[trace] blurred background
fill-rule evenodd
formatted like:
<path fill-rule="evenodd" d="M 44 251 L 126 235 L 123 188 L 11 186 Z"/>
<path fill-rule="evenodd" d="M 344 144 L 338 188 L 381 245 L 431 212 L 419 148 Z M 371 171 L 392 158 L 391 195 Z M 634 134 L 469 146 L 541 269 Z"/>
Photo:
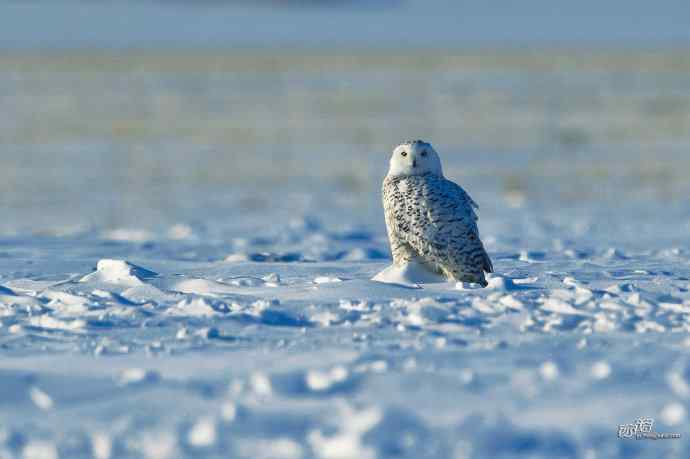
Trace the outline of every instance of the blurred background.
<path fill-rule="evenodd" d="M 688 225 L 687 200 L 690 190 L 690 4 L 686 0 L 536 1 L 523 2 L 427 0 L 316 1 L 0 1 L 0 205 L 2 234 L 70 234 L 124 228 L 158 231 L 175 223 L 241 225 L 244 231 L 274 224 L 276 218 L 311 214 L 335 223 L 342 220 L 383 228 L 378 192 L 392 147 L 404 139 L 421 138 L 432 142 L 443 157 L 448 175 L 468 188 L 482 205 L 488 231 L 500 232 L 499 211 L 529 206 L 556 221 L 576 216 L 612 218 L 618 211 L 643 223 L 660 216 Z M 639 235 L 645 226 L 633 225 L 630 237 Z"/>

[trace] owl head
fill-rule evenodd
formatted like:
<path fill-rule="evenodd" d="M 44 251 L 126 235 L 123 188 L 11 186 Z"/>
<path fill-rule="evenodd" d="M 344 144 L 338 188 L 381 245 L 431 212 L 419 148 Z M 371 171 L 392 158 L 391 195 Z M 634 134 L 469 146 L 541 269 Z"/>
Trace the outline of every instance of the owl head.
<path fill-rule="evenodd" d="M 421 175 L 429 173 L 443 177 L 441 162 L 439 157 L 432 145 L 421 140 L 414 140 L 405 142 L 399 145 L 393 150 L 388 173 L 389 176 L 408 176 Z"/>

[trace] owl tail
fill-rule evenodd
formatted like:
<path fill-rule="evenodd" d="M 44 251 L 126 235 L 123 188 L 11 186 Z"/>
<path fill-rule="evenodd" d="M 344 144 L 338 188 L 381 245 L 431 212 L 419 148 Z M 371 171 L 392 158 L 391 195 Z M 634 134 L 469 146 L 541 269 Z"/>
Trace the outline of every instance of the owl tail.
<path fill-rule="evenodd" d="M 484 272 L 491 273 L 495 272 L 494 271 L 493 265 L 491 260 L 489 256 L 486 252 L 484 252 L 483 265 L 482 267 Z"/>

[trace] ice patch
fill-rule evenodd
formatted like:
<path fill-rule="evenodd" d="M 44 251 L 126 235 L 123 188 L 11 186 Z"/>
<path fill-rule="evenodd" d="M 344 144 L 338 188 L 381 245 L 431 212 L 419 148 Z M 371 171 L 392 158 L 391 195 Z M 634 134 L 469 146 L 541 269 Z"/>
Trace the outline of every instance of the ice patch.
<path fill-rule="evenodd" d="M 109 259 L 103 259 L 98 262 L 96 271 L 81 278 L 79 282 L 100 282 L 125 286 L 130 287 L 135 287 L 145 285 L 145 281 L 157 276 L 157 273 L 148 270 L 123 260 Z"/>

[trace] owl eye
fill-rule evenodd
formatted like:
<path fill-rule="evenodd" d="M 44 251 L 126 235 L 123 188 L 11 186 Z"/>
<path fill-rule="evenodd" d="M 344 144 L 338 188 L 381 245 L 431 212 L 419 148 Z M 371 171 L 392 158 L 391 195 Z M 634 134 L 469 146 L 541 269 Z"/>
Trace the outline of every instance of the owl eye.
<path fill-rule="evenodd" d="M 406 155 L 407 157 L 407 152 L 403 151 L 402 153 L 401 151 L 401 156 L 405 157 Z"/>
<path fill-rule="evenodd" d="M 426 157 L 427 155 L 427 151 L 422 151 L 421 154 L 422 157 Z"/>

